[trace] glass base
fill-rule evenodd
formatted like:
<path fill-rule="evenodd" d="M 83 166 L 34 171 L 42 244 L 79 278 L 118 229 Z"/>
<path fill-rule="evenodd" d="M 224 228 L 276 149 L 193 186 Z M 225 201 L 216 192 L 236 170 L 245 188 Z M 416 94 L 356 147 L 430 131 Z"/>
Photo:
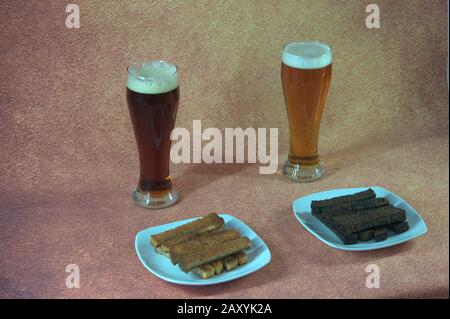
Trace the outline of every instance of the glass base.
<path fill-rule="evenodd" d="M 159 209 L 169 207 L 175 204 L 179 197 L 179 193 L 173 190 L 173 189 L 163 194 L 155 194 L 155 192 L 145 192 L 137 189 L 133 191 L 132 195 L 134 202 L 141 206 L 145 208 L 154 209 Z"/>
<path fill-rule="evenodd" d="M 323 176 L 325 171 L 321 163 L 314 165 L 308 165 L 294 164 L 287 160 L 284 165 L 283 170 L 283 175 L 292 180 L 299 182 L 312 182 L 319 179 Z"/>

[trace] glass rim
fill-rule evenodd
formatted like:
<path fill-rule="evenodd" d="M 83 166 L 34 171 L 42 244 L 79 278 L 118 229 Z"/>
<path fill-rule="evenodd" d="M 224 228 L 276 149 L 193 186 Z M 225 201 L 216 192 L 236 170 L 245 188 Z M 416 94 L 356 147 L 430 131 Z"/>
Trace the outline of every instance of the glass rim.
<path fill-rule="evenodd" d="M 314 43 L 322 45 L 326 47 L 330 50 L 330 54 L 331 52 L 332 54 L 333 52 L 332 46 L 324 42 L 316 40 L 306 40 L 302 41 L 291 41 L 287 43 L 286 42 L 283 46 L 282 53 L 286 52 L 286 47 L 291 44 L 298 43 Z M 329 54 L 329 53 L 325 52 L 317 57 L 325 56 L 323 55 Z M 289 54 L 291 54 L 290 52 Z M 295 56 L 297 56 L 296 54 Z"/>
<path fill-rule="evenodd" d="M 178 65 L 174 63 L 170 62 L 166 60 L 148 60 L 150 61 L 136 62 L 132 63 L 127 66 L 127 74 L 132 77 L 142 81 L 147 81 L 157 79 L 162 79 L 173 76 L 174 75 L 178 73 Z M 157 76 L 142 76 L 134 74 L 130 71 L 130 68 L 137 65 L 142 65 L 146 63 L 153 63 L 155 62 L 163 62 L 175 67 L 174 71 L 172 72 L 167 73 L 163 75 Z"/>

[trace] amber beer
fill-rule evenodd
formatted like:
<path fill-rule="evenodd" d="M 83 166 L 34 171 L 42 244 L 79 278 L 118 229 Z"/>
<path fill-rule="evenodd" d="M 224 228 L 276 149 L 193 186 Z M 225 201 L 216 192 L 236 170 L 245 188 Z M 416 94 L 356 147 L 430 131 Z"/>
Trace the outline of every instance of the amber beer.
<path fill-rule="evenodd" d="M 305 42 L 293 42 L 286 45 L 283 49 L 281 71 L 281 78 L 289 124 L 290 138 L 290 151 L 282 173 L 287 177 L 296 181 L 303 182 L 314 181 L 323 176 L 324 170 L 319 158 L 318 145 L 320 122 L 330 86 L 332 71 L 332 52 L 329 45 L 316 41 L 309 41 Z"/>
<path fill-rule="evenodd" d="M 154 61 L 152 62 L 138 63 L 128 66 L 128 77 L 126 93 L 127 102 L 136 140 L 139 155 L 140 173 L 138 185 L 133 194 L 133 198 L 136 203 L 147 208 L 161 208 L 174 205 L 179 195 L 173 190 L 169 171 L 170 149 L 171 145 L 170 134 L 174 127 L 179 99 L 178 75 L 177 67 L 173 64 L 163 61 Z"/>

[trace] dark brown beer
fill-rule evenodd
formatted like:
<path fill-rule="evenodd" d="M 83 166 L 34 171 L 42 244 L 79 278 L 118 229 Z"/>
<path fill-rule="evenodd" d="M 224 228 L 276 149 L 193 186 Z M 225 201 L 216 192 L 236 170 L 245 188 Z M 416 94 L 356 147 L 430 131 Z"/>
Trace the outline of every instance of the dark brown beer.
<path fill-rule="evenodd" d="M 291 163 L 305 165 L 315 165 L 319 163 L 318 143 L 321 118 L 327 97 L 330 85 L 332 72 L 332 68 L 331 64 L 325 67 L 316 69 L 301 69 L 295 68 L 282 64 L 281 73 L 284 95 L 288 116 L 290 135 L 290 151 L 288 159 Z"/>
<path fill-rule="evenodd" d="M 174 127 L 179 99 L 179 89 L 178 87 L 168 92 L 155 94 L 141 93 L 136 92 L 127 88 L 126 94 L 129 110 L 136 139 L 139 156 L 140 170 L 140 176 L 138 185 L 138 189 L 143 192 L 151 192 L 153 196 L 163 195 L 171 189 L 171 182 L 169 170 L 171 141 L 170 134 Z"/>
<path fill-rule="evenodd" d="M 136 140 L 139 155 L 140 173 L 138 185 L 132 194 L 133 199 L 137 204 L 146 208 L 157 209 L 168 207 L 176 203 L 179 195 L 172 187 L 169 170 L 171 142 L 170 138 L 175 122 L 179 99 L 178 70 L 177 65 L 164 61 L 150 61 L 129 65 L 127 69 L 128 73 L 126 94 L 128 106 Z"/>

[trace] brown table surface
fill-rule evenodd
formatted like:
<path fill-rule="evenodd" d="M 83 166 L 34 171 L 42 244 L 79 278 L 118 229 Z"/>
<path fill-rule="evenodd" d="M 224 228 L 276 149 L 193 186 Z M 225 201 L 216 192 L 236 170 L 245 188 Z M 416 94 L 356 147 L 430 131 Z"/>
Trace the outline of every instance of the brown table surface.
<path fill-rule="evenodd" d="M 106 1 L 79 0 L 81 29 L 66 29 L 66 1 L 0 1 L 0 297 L 70 298 L 93 297 L 229 298 L 234 297 L 449 297 L 449 185 L 447 4 L 443 0 L 377 1 L 381 11 L 380 29 L 366 28 L 366 3 L 359 1 L 178 1 Z M 130 196 L 138 175 L 136 148 L 125 99 L 126 65 L 137 60 L 165 59 L 176 62 L 179 67 L 181 100 L 176 125 L 190 130 L 194 119 L 201 119 L 203 127 L 279 128 L 279 164 L 284 161 L 288 150 L 289 133 L 280 80 L 280 56 L 283 43 L 304 39 L 319 39 L 333 46 L 333 75 L 330 95 L 321 121 L 320 150 L 327 172 L 324 179 L 310 184 L 295 184 L 279 174 L 259 175 L 257 164 L 172 164 L 173 186 L 181 192 L 182 200 L 174 207 L 161 211 L 149 211 L 135 205 Z M 249 224 L 267 243 L 272 253 L 272 263 L 252 275 L 232 282 L 210 287 L 187 287 L 167 283 L 150 274 L 140 263 L 134 250 L 134 235 L 147 227 L 205 214 L 212 211 L 229 213 Z M 306 194 L 336 188 L 373 185 L 386 187 L 408 201 L 424 218 L 430 230 L 425 236 L 398 246 L 371 252 L 343 252 L 327 246 L 308 233 L 295 219 L 291 206 L 293 200 Z M 381 288 L 367 290 L 365 267 L 373 262 L 381 269 Z M 68 289 L 65 285 L 67 264 L 78 264 L 81 274 L 80 289 Z"/>
<path fill-rule="evenodd" d="M 147 210 L 134 204 L 130 196 L 131 183 L 115 178 L 106 183 L 95 183 L 70 190 L 71 185 L 61 185 L 60 191 L 13 193 L 1 194 L 2 207 L 0 244 L 2 273 L 0 295 L 4 297 L 129 297 L 191 298 L 274 297 L 292 298 L 315 297 L 448 297 L 449 240 L 448 235 L 448 150 L 448 136 L 427 136 L 413 141 L 386 141 L 373 147 L 355 146 L 360 152 L 336 151 L 330 150 L 323 156 L 327 167 L 327 177 L 315 183 L 297 184 L 289 181 L 280 175 L 259 175 L 257 165 L 176 165 L 172 166 L 174 186 L 182 193 L 182 199 L 177 205 L 162 211 Z M 134 236 L 140 229 L 203 214 L 211 211 L 231 213 L 247 223 L 267 242 L 272 254 L 272 261 L 268 266 L 244 278 L 220 285 L 207 287 L 188 287 L 167 283 L 150 274 L 139 262 L 134 249 Z M 424 236 L 407 243 L 377 251 L 357 252 L 340 251 L 327 246 L 308 233 L 295 219 L 291 206 L 292 200 L 306 194 L 333 188 L 368 186 L 382 186 L 396 192 L 420 212 L 429 227 L 429 232 Z M 65 266 L 72 263 L 80 265 L 80 289 L 66 289 L 65 284 Z M 365 267 L 373 262 L 381 268 L 380 289 L 367 289 Z"/>

